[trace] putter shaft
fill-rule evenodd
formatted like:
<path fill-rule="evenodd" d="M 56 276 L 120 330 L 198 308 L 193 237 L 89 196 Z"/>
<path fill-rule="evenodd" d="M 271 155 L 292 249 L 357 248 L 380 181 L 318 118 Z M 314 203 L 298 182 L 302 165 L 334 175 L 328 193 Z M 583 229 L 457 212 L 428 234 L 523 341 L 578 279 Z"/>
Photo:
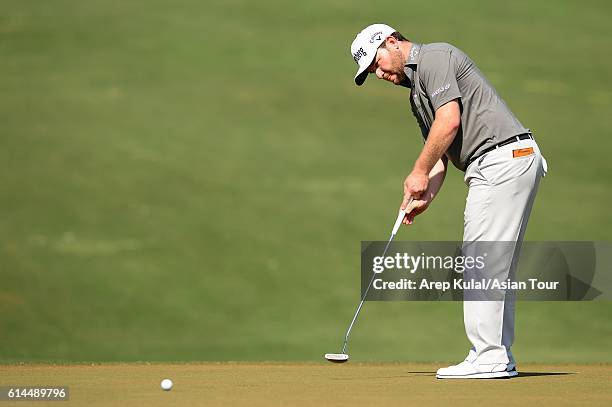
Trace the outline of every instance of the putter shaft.
<path fill-rule="evenodd" d="M 362 297 L 358 307 L 348 328 L 345 337 L 342 349 L 342 353 L 346 355 L 346 350 L 349 336 L 355 322 L 362 308 L 368 293 L 371 287 L 376 275 L 374 272 L 370 281 Z M 401 210 L 399 214 L 389 239 L 382 254 L 383 259 L 389 247 L 405 215 L 405 211 Z M 407 206 L 408 207 L 413 200 L 411 197 Z"/>

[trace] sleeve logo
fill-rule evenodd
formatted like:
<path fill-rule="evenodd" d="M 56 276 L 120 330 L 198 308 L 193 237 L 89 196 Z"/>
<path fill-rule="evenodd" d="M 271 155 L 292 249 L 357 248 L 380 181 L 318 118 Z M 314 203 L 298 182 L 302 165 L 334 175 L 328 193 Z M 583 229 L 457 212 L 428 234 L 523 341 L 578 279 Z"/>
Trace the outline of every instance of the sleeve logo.
<path fill-rule="evenodd" d="M 435 90 L 430 96 L 432 98 L 441 93 L 449 89 L 450 87 L 450 83 L 447 84 Z"/>

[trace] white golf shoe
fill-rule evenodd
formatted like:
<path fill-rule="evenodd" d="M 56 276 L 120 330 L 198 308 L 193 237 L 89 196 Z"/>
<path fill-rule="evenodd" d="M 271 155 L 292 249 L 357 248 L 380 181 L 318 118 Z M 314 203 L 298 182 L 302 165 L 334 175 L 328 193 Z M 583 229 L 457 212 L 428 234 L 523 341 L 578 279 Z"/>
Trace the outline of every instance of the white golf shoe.
<path fill-rule="evenodd" d="M 465 361 L 460 363 L 460 364 L 438 369 L 436 376 L 439 379 L 477 379 L 500 378 L 508 378 L 512 376 L 516 376 L 516 369 L 512 375 L 507 369 L 507 365 L 502 363 L 483 365 L 471 363 L 467 361 Z"/>
<path fill-rule="evenodd" d="M 514 377 L 518 376 L 518 370 L 517 372 L 516 362 L 511 352 L 508 352 L 508 356 L 509 362 L 507 365 L 506 371 L 508 372 L 509 377 Z M 474 350 L 472 349 L 471 348 L 466 357 L 464 361 L 473 363 L 474 362 L 476 358 L 476 354 Z"/>

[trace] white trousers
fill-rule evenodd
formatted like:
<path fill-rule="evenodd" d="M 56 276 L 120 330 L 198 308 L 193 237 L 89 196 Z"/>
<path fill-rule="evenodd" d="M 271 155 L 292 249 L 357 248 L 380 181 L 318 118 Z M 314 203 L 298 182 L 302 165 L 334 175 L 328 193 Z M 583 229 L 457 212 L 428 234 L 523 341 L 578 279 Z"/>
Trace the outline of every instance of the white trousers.
<path fill-rule="evenodd" d="M 540 180 L 546 173 L 547 165 L 535 141 L 527 138 L 498 148 L 482 156 L 467 167 L 464 180 L 469 188 L 464 215 L 464 248 L 471 242 L 516 242 L 513 249 L 504 256 L 499 256 L 492 272 L 496 278 L 509 274 L 518 263 L 521 245 Z M 490 364 L 505 363 L 511 365 L 516 364 L 510 350 L 514 340 L 514 326 L 515 304 L 514 296 L 506 294 L 503 301 L 464 301 L 464 321 L 466 333 L 472 347 L 466 360 L 479 364 Z M 533 153 L 529 154 L 529 148 L 533 148 Z"/>

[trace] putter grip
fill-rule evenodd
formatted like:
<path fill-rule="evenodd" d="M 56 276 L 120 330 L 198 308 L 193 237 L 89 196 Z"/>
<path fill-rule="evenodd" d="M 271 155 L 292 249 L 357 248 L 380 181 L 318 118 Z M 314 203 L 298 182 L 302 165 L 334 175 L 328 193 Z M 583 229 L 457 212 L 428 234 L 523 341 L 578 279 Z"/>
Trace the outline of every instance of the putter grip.
<path fill-rule="evenodd" d="M 397 218 L 392 231 L 392 235 L 396 235 L 397 232 L 404 218 L 406 213 L 404 210 L 400 210 Z"/>

